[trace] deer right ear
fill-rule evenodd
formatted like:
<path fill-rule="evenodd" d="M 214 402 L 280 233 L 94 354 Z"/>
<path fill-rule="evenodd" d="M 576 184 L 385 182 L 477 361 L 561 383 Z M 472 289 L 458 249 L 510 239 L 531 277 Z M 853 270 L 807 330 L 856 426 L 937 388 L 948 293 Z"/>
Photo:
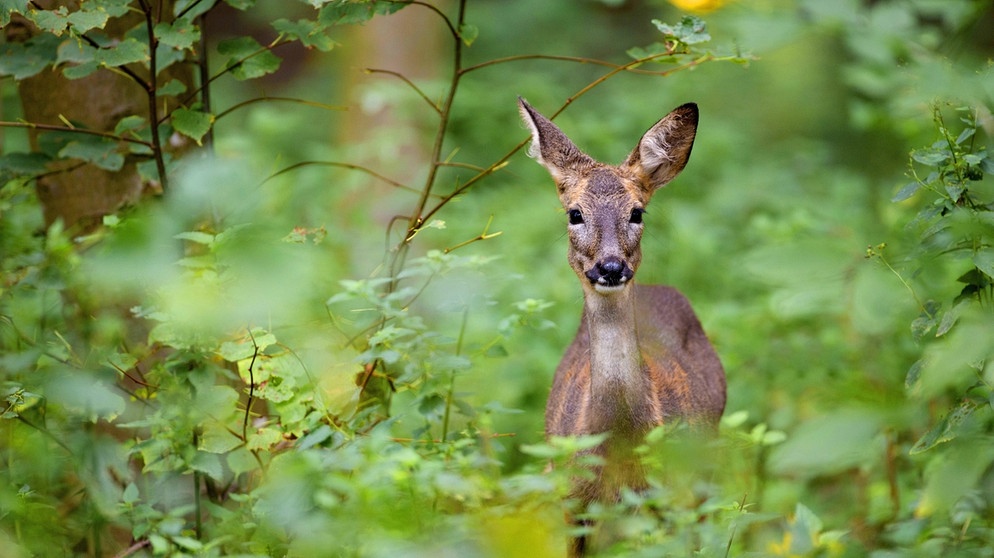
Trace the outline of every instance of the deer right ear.
<path fill-rule="evenodd" d="M 570 174 L 582 171 L 586 167 L 594 162 L 591 158 L 579 150 L 559 128 L 519 97 L 518 101 L 521 117 L 532 133 L 532 141 L 527 154 L 546 167 L 556 182 L 561 186 Z"/>
<path fill-rule="evenodd" d="M 676 177 L 684 168 L 689 158 L 695 140 L 699 117 L 698 106 L 693 103 L 687 103 L 675 109 L 662 119 L 646 132 L 623 166 L 633 170 L 640 176 L 649 195 Z"/>

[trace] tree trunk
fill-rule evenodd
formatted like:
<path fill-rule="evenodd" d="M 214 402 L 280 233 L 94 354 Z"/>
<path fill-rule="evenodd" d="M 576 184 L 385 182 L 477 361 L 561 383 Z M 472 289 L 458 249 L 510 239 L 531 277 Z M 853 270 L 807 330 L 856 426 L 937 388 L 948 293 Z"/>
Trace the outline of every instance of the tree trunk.
<path fill-rule="evenodd" d="M 60 69 L 49 69 L 19 82 L 18 87 L 25 122 L 61 126 L 67 121 L 78 127 L 101 131 L 112 131 L 123 117 L 135 115 L 150 119 L 148 94 L 143 86 L 130 77 L 116 71 L 101 69 L 81 79 L 71 80 L 64 77 Z M 144 184 L 136 168 L 137 158 L 129 154 L 121 171 L 111 171 L 77 161 L 61 160 L 52 164 L 50 172 L 36 181 L 37 193 L 43 209 L 46 226 L 60 219 L 66 227 L 77 227 L 84 231 L 99 223 L 102 217 L 138 200 L 147 193 L 158 189 L 158 184 Z M 142 13 L 132 11 L 121 17 L 109 20 L 103 31 L 110 38 L 121 39 L 128 30 L 145 23 Z M 166 68 L 159 76 L 160 84 L 176 78 L 192 90 L 193 76 L 190 65 L 179 63 Z M 39 31 L 21 18 L 4 29 L 7 41 L 24 41 Z M 79 9 L 79 0 L 38 0 L 34 3 L 47 10 L 64 6 L 71 12 Z M 29 134 L 32 150 L 38 150 L 38 130 L 32 129 Z M 170 97 L 157 101 L 168 110 L 176 106 L 176 98 Z M 162 14 L 172 14 L 173 0 L 162 0 Z M 148 73 L 145 68 L 135 65 L 128 67 L 147 81 Z M 157 2 L 152 1 L 154 11 Z"/>

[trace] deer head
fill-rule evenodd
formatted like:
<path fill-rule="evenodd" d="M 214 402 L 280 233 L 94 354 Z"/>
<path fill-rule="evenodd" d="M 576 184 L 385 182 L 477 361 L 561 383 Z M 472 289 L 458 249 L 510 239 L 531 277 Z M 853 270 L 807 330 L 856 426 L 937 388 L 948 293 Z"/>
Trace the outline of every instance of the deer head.
<path fill-rule="evenodd" d="M 640 243 L 643 229 L 643 216 L 652 194 L 679 174 L 688 161 L 696 135 L 698 112 L 696 104 L 689 103 L 676 108 L 647 131 L 623 163 L 615 166 L 598 162 L 579 150 L 557 126 L 519 98 L 520 115 L 531 130 L 532 140 L 529 155 L 537 159 L 551 174 L 557 186 L 559 197 L 568 217 L 569 263 L 581 281 L 586 295 L 608 295 L 624 290 L 633 279 L 641 261 Z"/>

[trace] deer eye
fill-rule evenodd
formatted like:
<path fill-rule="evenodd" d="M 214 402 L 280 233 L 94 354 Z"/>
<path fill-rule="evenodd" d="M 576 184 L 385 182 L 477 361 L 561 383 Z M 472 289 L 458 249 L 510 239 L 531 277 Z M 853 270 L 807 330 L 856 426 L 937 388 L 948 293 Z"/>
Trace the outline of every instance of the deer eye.
<path fill-rule="evenodd" d="M 629 222 L 635 224 L 641 224 L 643 221 L 643 214 L 646 212 L 640 208 L 634 208 L 631 212 Z"/>
<path fill-rule="evenodd" d="M 584 222 L 583 216 L 580 210 L 576 209 L 572 209 L 568 211 L 569 224 L 574 225 L 585 223 Z"/>

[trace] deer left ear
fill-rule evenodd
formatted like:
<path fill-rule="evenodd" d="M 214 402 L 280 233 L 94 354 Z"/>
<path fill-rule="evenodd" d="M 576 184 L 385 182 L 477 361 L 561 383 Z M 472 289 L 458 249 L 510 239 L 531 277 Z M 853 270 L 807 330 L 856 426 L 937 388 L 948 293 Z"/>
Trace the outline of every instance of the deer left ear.
<path fill-rule="evenodd" d="M 686 165 L 690 155 L 696 135 L 699 113 L 695 103 L 687 103 L 675 109 L 648 130 L 622 166 L 633 171 L 642 178 L 643 185 L 650 194 L 676 177 Z"/>
<path fill-rule="evenodd" d="M 531 131 L 532 141 L 528 154 L 535 159 L 547 169 L 562 190 L 564 183 L 569 182 L 571 177 L 583 172 L 594 164 L 593 160 L 577 148 L 569 138 L 554 124 L 519 97 L 518 100 L 521 117 Z"/>

